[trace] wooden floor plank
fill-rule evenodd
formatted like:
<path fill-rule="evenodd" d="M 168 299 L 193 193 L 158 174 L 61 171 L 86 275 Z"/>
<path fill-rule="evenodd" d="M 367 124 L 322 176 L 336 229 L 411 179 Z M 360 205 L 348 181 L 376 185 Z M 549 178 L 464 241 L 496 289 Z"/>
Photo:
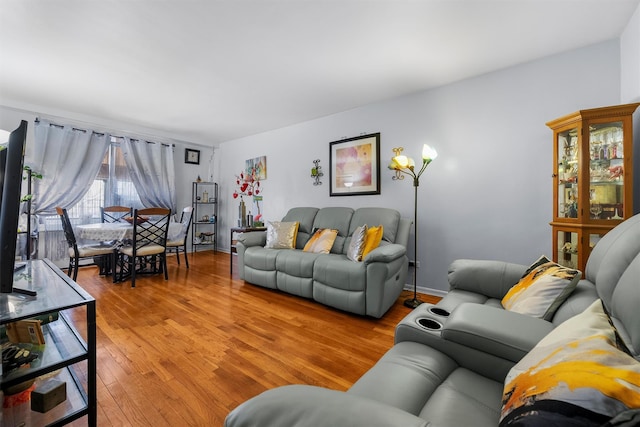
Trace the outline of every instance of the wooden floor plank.
<path fill-rule="evenodd" d="M 176 264 L 174 256 L 168 259 L 169 280 L 165 281 L 162 275 L 136 278 L 136 288 L 131 288 L 129 283 L 113 284 L 110 279 L 98 275 L 95 267 L 81 268 L 77 282 L 97 300 L 98 426 L 167 426 L 182 425 L 205 426 L 221 425 L 228 412 L 242 402 L 270 388 L 293 383 L 310 384 L 345 391 L 392 346 L 395 326 L 410 310 L 401 303 L 412 294 L 405 292 L 382 319 L 363 317 L 333 309 L 303 298 L 248 284 L 238 278 L 235 265 L 233 277 L 229 275 L 229 254 L 205 251 L 189 255 L 191 268 Z M 86 329 L 83 316 L 75 315 L 74 320 L 80 330 Z M 439 298 L 421 295 L 422 300 L 434 302 Z M 86 425 L 86 418 L 71 424 L 75 426 Z"/>

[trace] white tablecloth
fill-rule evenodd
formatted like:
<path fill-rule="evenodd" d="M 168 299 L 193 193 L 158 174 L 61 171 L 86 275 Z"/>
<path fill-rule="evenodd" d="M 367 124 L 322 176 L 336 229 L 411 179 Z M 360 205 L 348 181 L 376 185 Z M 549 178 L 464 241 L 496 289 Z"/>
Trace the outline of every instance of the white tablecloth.
<path fill-rule="evenodd" d="M 79 239 L 98 241 L 122 241 L 133 238 L 133 225 L 126 223 L 119 222 L 117 223 L 99 223 L 79 225 L 76 228 Z M 183 228 L 183 223 L 170 222 L 169 226 L 167 239 L 172 240 L 180 236 Z"/>

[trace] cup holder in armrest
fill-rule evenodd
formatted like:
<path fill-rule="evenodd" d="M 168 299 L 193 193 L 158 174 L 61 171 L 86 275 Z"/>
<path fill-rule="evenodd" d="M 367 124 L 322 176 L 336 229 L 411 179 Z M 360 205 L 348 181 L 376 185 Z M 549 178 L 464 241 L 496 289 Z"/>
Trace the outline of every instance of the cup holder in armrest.
<path fill-rule="evenodd" d="M 450 313 L 446 310 L 442 308 L 438 307 L 429 307 L 428 310 L 430 312 L 433 314 L 440 316 L 446 317 L 449 316 Z"/>
<path fill-rule="evenodd" d="M 442 329 L 443 325 L 439 322 L 435 320 L 427 318 L 421 318 L 417 320 L 417 323 L 424 328 L 431 330 L 438 330 Z"/>

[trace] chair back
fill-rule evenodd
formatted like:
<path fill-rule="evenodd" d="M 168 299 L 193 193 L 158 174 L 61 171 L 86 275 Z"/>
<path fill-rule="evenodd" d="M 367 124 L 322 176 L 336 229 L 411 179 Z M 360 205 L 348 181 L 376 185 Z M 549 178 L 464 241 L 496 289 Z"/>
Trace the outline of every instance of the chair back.
<path fill-rule="evenodd" d="M 62 224 L 64 234 L 68 244 L 70 248 L 74 248 L 74 250 L 77 250 L 77 243 L 74 231 L 68 216 L 66 208 L 56 207 L 56 212 L 60 217 Z"/>
<path fill-rule="evenodd" d="M 104 223 L 123 222 L 125 217 L 129 217 L 132 216 L 132 207 L 120 206 L 113 206 L 101 207 L 101 221 Z"/>
<path fill-rule="evenodd" d="M 166 243 L 169 224 L 170 220 L 171 210 L 166 208 L 153 207 L 155 208 L 135 209 L 133 216 L 133 235 L 134 239 L 133 246 L 135 254 L 146 248 L 151 248 L 157 246 L 161 246 L 166 248 Z"/>
<path fill-rule="evenodd" d="M 193 207 L 191 206 L 186 206 L 182 211 L 180 221 L 182 224 L 182 228 L 181 235 L 179 235 L 185 239 L 186 239 L 188 232 L 190 226 L 192 221 Z"/>

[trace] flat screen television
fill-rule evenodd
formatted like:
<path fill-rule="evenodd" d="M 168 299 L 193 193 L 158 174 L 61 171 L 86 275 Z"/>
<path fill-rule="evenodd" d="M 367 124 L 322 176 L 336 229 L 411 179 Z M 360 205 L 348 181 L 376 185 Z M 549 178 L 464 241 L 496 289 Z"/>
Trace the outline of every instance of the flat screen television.
<path fill-rule="evenodd" d="M 0 232 L 0 293 L 13 293 L 13 281 L 20 206 L 24 153 L 28 122 L 23 120 L 18 128 L 11 133 L 6 147 L 0 151 Z"/>

